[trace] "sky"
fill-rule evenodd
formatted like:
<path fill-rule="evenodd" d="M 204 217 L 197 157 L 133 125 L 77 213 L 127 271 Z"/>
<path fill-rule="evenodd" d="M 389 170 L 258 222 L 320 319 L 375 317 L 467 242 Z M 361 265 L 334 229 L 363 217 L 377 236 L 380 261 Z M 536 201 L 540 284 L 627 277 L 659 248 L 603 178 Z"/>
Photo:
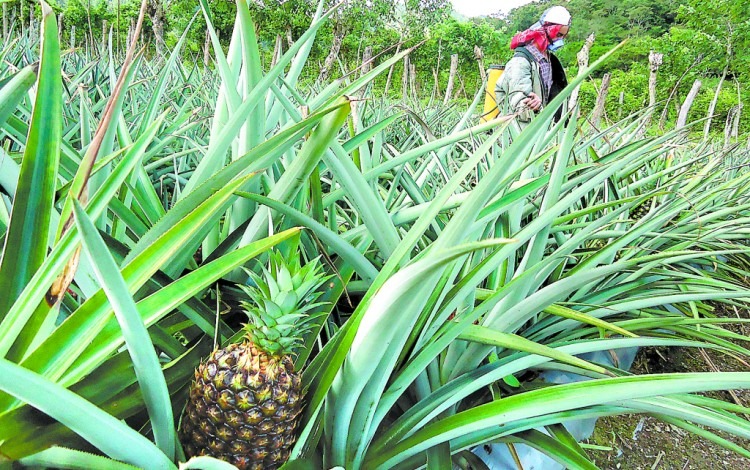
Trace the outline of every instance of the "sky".
<path fill-rule="evenodd" d="M 512 8 L 531 2 L 531 0 L 451 0 L 456 11 L 462 15 L 468 17 L 486 15 L 500 11 L 507 13 Z"/>

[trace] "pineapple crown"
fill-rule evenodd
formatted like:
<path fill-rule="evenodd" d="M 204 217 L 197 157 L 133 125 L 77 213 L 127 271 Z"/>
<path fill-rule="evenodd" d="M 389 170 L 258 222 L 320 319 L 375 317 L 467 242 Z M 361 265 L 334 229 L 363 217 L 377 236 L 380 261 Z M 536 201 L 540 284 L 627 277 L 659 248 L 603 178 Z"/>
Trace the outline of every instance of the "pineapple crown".
<path fill-rule="evenodd" d="M 314 323 L 324 312 L 310 313 L 325 302 L 315 302 L 322 293 L 316 290 L 330 277 L 323 274 L 322 267 L 317 257 L 302 267 L 298 257 L 287 261 L 280 252 L 272 252 L 269 261 L 269 267 L 261 266 L 261 275 L 248 271 L 249 276 L 256 286 L 240 286 L 250 299 L 241 303 L 250 321 L 245 325 L 246 337 L 252 341 L 256 347 L 270 355 L 278 357 L 293 353 L 294 348 L 300 343 L 303 335 L 313 328 Z"/>

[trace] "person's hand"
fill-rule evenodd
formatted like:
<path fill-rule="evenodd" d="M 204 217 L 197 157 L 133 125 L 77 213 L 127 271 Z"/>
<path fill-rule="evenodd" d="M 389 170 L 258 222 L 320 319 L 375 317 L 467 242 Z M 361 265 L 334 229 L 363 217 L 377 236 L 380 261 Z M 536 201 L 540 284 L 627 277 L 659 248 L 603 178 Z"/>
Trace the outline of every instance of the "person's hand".
<path fill-rule="evenodd" d="M 521 103 L 527 107 L 537 112 L 541 107 L 542 102 L 540 97 L 536 94 L 532 92 L 524 99 Z"/>

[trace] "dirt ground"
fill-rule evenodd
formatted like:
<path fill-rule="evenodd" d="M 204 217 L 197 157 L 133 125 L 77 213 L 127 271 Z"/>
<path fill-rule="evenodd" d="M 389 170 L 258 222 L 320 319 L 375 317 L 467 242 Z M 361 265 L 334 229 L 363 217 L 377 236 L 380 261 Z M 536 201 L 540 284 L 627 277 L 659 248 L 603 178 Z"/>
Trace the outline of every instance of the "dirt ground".
<path fill-rule="evenodd" d="M 694 434 L 646 415 L 631 415 L 599 419 L 593 435 L 587 442 L 594 447 L 588 450 L 589 457 L 602 469 L 632 470 L 706 470 L 710 469 L 733 470 L 750 470 L 750 460 Z M 664 349 L 641 349 L 632 370 L 637 373 L 733 371 L 748 371 L 748 366 L 720 353 L 686 348 Z M 713 393 L 709 395 L 746 406 L 750 403 L 750 391 L 741 391 Z M 746 449 L 750 449 L 750 441 L 721 435 Z"/>

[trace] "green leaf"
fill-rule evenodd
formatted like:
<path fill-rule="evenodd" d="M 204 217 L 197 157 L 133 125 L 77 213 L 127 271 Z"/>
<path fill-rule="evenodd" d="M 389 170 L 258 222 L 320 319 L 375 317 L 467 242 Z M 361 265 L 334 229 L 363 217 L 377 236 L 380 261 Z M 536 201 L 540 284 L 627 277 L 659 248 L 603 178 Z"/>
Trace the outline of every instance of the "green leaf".
<path fill-rule="evenodd" d="M 312 218 L 293 208 L 287 205 L 270 198 L 255 194 L 239 192 L 238 195 L 248 198 L 265 205 L 274 210 L 281 213 L 290 218 L 296 223 L 303 225 L 311 230 L 324 243 L 330 246 L 332 250 L 344 259 L 350 265 L 354 268 L 358 275 L 368 282 L 372 282 L 378 274 L 377 268 L 353 246 L 337 234 Z"/>
<path fill-rule="evenodd" d="M 174 466 L 161 451 L 144 437 L 119 420 L 72 392 L 22 367 L 0 358 L 0 389 L 14 396 L 64 424 L 110 457 L 144 468 L 172 469 Z"/>
<path fill-rule="evenodd" d="M 224 461 L 208 456 L 199 456 L 192 458 L 185 463 L 180 464 L 179 469 L 184 470 L 236 470 L 237 467 Z"/>
<path fill-rule="evenodd" d="M 299 228 L 293 228 L 238 249 L 204 265 L 138 302 L 137 309 L 144 324 L 151 327 L 175 308 L 239 266 L 267 251 L 276 245 L 299 234 Z M 62 380 L 70 381 L 84 376 L 94 367 L 119 348 L 123 341 L 117 321 L 110 321 L 63 375 Z"/>
<path fill-rule="evenodd" d="M 53 378 L 59 378 L 101 330 L 108 320 L 108 315 L 111 311 L 102 291 L 89 299 L 52 333 L 47 340 L 43 343 L 22 362 L 25 367 Z M 216 192 L 182 219 L 175 222 L 168 231 L 150 245 L 123 268 L 122 275 L 129 287 L 134 291 L 139 288 L 165 263 L 171 260 L 183 246 L 205 222 L 226 206 L 235 189 L 255 175 L 249 175 L 242 178 L 238 178 Z M 0 403 L 5 406 L 4 397 L 0 396 Z"/>
<path fill-rule="evenodd" d="M 521 384 L 516 377 L 511 374 L 511 375 L 504 376 L 502 380 L 508 385 L 512 387 L 517 388 L 521 386 Z"/>
<path fill-rule="evenodd" d="M 173 461 L 175 454 L 175 444 L 177 440 L 171 401 L 160 363 L 146 327 L 142 322 L 138 310 L 118 267 L 96 229 L 78 202 L 74 201 L 75 220 L 81 235 L 83 246 L 88 254 L 98 280 L 112 305 L 121 328 L 123 337 L 134 364 L 136 376 L 140 385 L 151 421 L 156 443 L 169 459 Z"/>
<path fill-rule="evenodd" d="M 11 79 L 0 88 L 0 127 L 4 124 L 8 116 L 16 111 L 17 106 L 19 105 L 27 94 L 29 90 L 36 80 L 36 67 L 33 65 L 28 65 L 13 75 Z"/>
<path fill-rule="evenodd" d="M 315 463 L 312 459 L 305 459 L 303 460 L 292 460 L 285 462 L 279 470 L 316 470 L 320 468 L 320 465 Z"/>
<path fill-rule="evenodd" d="M 537 430 L 530 430 L 515 435 L 508 440 L 512 442 L 517 442 L 526 444 L 542 452 L 567 468 L 572 468 L 584 470 L 598 470 L 598 467 L 582 454 L 575 448 L 568 445 L 562 441 Z"/>
<path fill-rule="evenodd" d="M 503 348 L 513 350 L 520 351 L 547 357 L 588 370 L 602 374 L 609 375 L 611 374 L 608 370 L 602 367 L 552 348 L 529 340 L 517 335 L 505 333 L 482 326 L 472 325 L 468 325 L 465 329 L 463 333 L 459 335 L 459 339 Z"/>
<path fill-rule="evenodd" d="M 513 424 L 547 414 L 578 409 L 599 404 L 615 402 L 619 400 L 704 391 L 729 389 L 750 388 L 750 373 L 685 373 L 681 374 L 660 374 L 602 379 L 547 387 L 542 389 L 518 394 L 464 411 L 428 425 L 392 447 L 370 457 L 367 463 L 374 467 L 390 467 L 402 460 L 425 450 L 437 444 L 472 431 L 479 431 L 503 425 Z"/>
<path fill-rule="evenodd" d="M 52 447 L 38 453 L 19 460 L 22 465 L 30 467 L 45 467 L 64 469 L 103 470 L 137 470 L 137 467 L 110 459 L 105 457 L 84 452 L 74 449 L 59 447 Z"/>
<path fill-rule="evenodd" d="M 73 254 L 76 248 L 77 232 L 69 231 L 54 248 L 42 266 L 35 274 L 22 293 L 18 301 L 14 303 L 5 319 L 0 324 L 0 353 L 5 354 L 18 339 L 29 344 L 39 332 L 34 328 L 24 328 L 37 306 L 44 305 L 44 299 L 48 289 Z M 109 202 L 123 182 L 143 156 L 143 153 L 153 138 L 158 121 L 151 128 L 151 133 L 144 134 L 125 154 L 99 191 L 91 199 L 86 211 L 94 220 L 106 209 Z"/>
<path fill-rule="evenodd" d="M 35 101 L 17 189 L 14 197 L 10 223 L 7 233 L 0 266 L 0 311 L 0 322 L 4 319 L 13 304 L 46 257 L 48 246 L 48 237 L 53 209 L 57 171 L 62 133 L 62 84 L 59 45 L 55 14 L 47 4 L 42 2 L 43 17 L 41 26 L 42 42 L 41 60 Z"/>

